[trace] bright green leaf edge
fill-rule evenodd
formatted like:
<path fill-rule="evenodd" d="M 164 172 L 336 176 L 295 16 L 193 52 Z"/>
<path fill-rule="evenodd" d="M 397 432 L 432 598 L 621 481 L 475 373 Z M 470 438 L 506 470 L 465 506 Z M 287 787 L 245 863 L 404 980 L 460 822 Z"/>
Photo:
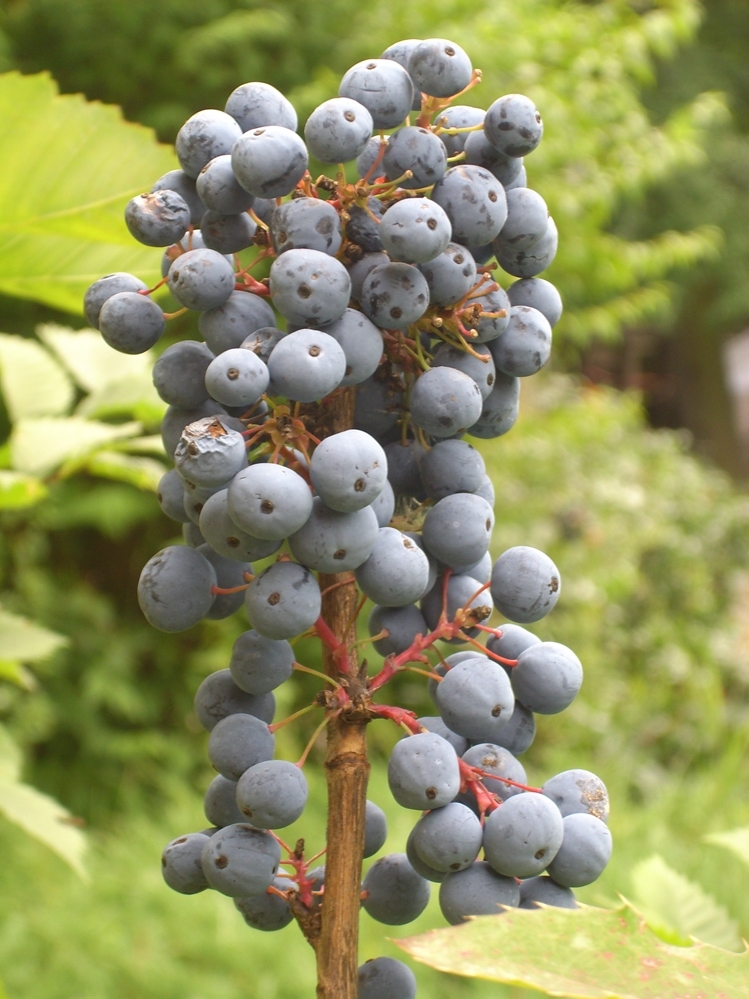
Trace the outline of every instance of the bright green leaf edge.
<path fill-rule="evenodd" d="M 52 798 L 20 780 L 21 766 L 21 752 L 2 725 L 0 725 L 0 815 L 17 825 L 56 853 L 85 881 L 88 877 L 84 862 L 88 846 L 87 838 L 78 826 L 77 820 L 62 806 Z"/>
<path fill-rule="evenodd" d="M 83 862 L 87 849 L 87 840 L 85 834 L 73 824 L 76 820 L 53 799 L 25 783 L 0 780 L 0 813 L 52 850 L 62 859 L 85 881 L 88 876 Z"/>
<path fill-rule="evenodd" d="M 712 845 L 716 845 L 730 850 L 746 864 L 749 865 L 749 826 L 725 832 L 710 834 L 704 837 L 704 842 Z"/>
<path fill-rule="evenodd" d="M 690 947 L 678 947 L 665 943 L 649 927 L 642 916 L 629 904 L 612 910 L 583 906 L 575 910 L 545 907 L 541 911 L 511 909 L 498 916 L 477 917 L 464 924 L 394 941 L 416 960 L 445 972 L 541 990 L 549 995 L 579 999 L 681 999 L 699 995 L 701 999 L 749 999 L 749 947 L 741 955 L 696 942 Z"/>

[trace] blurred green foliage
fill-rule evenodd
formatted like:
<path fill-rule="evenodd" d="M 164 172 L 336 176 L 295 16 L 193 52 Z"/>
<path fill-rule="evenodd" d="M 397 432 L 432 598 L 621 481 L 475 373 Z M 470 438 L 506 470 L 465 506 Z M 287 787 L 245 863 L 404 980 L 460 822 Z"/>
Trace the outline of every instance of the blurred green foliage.
<path fill-rule="evenodd" d="M 681 230 L 685 225 L 718 224 L 726 236 L 722 253 L 704 265 L 681 284 L 681 319 L 700 306 L 700 328 L 705 339 L 719 339 L 727 333 L 738 332 L 749 317 L 749 86 L 749 4 L 744 0 L 715 0 L 705 5 L 704 22 L 698 35 L 657 68 L 656 85 L 643 91 L 643 101 L 655 120 L 661 120 L 706 89 L 723 91 L 731 116 L 708 128 L 704 139 L 705 158 L 699 169 L 680 170 L 667 182 L 655 184 L 644 196 L 629 203 L 618 221 L 617 230 L 624 236 L 647 238 L 664 225 Z"/>
<path fill-rule="evenodd" d="M 436 0 L 395 7 L 392 2 L 311 4 L 288 0 L 265 5 L 224 0 L 0 0 L 2 68 L 49 69 L 63 89 L 117 104 L 170 140 L 185 116 L 203 106 L 221 106 L 231 88 L 248 79 L 266 79 L 290 93 L 303 118 L 315 104 L 335 93 L 340 72 L 398 37 L 439 34 L 459 40 L 485 72 L 485 84 L 469 96 L 479 104 L 516 89 L 534 97 L 546 116 L 547 138 L 528 163 L 531 183 L 546 197 L 559 223 L 562 248 L 551 274 L 566 298 L 559 343 L 568 362 L 592 336 L 615 337 L 623 325 L 668 318 L 677 281 L 710 280 L 716 288 L 696 303 L 727 328 L 746 314 L 745 239 L 738 222 L 745 195 L 744 141 L 728 120 L 714 80 L 723 37 L 740 36 L 743 4 L 719 0 L 725 19 L 707 14 L 716 34 L 697 42 L 698 6 L 691 0 L 634 5 L 621 0 L 585 3 Z M 111 999 L 257 995 L 287 999 L 312 990 L 312 958 L 290 928 L 278 936 L 248 935 L 229 900 L 206 894 L 191 900 L 170 895 L 161 882 L 156 857 L 165 839 L 203 825 L 199 795 L 210 777 L 191 699 L 202 676 L 226 665 L 233 639 L 246 625 L 241 615 L 175 636 L 156 633 L 143 622 L 135 600 L 136 579 L 146 558 L 176 536 L 179 527 L 164 520 L 145 479 L 107 471 L 87 453 L 80 462 L 41 473 L 29 502 L 0 510 L 0 601 L 68 638 L 69 644 L 29 669 L 30 685 L 0 682 L 0 716 L 28 754 L 27 777 L 98 828 L 90 888 L 79 885 L 22 833 L 0 825 L 0 841 L 15 863 L 1 867 L 0 963 L 13 997 Z M 616 851 L 602 881 L 581 893 L 589 902 L 613 902 L 635 863 L 653 851 L 716 897 L 749 930 L 745 875 L 714 847 L 694 848 L 701 835 L 746 824 L 749 662 L 749 502 L 721 475 L 699 464 L 680 435 L 648 432 L 637 398 L 582 388 L 572 379 L 545 377 L 528 386 L 520 421 L 509 436 L 482 448 L 497 489 L 495 555 L 512 544 L 536 544 L 554 557 L 564 577 L 563 600 L 537 633 L 574 647 L 587 675 L 580 699 L 560 718 L 543 719 L 527 761 L 532 781 L 575 765 L 599 772 L 612 791 Z M 393 818 L 388 851 L 402 848 L 413 816 L 391 807 L 382 762 L 397 733 L 373 724 L 373 796 Z M 510 996 L 499 986 L 444 979 L 422 968 L 420 983 L 429 996 Z M 140 420 L 145 437 L 155 432 L 158 416 L 140 394 L 113 410 L 78 411 L 86 420 Z M 30 337 L 35 324 L 61 315 L 0 298 L 2 329 Z M 279 693 L 279 718 L 310 700 L 318 681 L 298 676 Z M 433 713 L 421 679 L 398 677 L 393 698 L 421 713 Z M 325 796 L 318 778 L 302 827 L 321 846 Z M 747 84 L 738 49 L 728 49 L 721 86 L 737 91 Z M 383 952 L 386 932 L 364 916 L 363 958 Z M 315 727 L 304 719 L 279 742 L 291 759 Z M 8 443 L 0 445 L 1 474 L 17 474 Z M 73 406 L 85 408 L 90 388 L 74 380 Z M 439 923 L 434 903 L 410 933 Z M 299 656 L 314 666 L 314 643 L 303 643 Z M 19 423 L 6 397 L 5 428 Z M 715 221 L 727 230 L 723 251 Z M 319 775 L 320 747 L 310 770 Z"/>
<path fill-rule="evenodd" d="M 653 125 L 642 103 L 641 90 L 654 80 L 658 60 L 667 59 L 695 35 L 699 16 L 697 0 L 658 0 L 642 9 L 620 0 L 568 4 L 553 0 L 480 0 L 444 0 L 396 6 L 391 0 L 376 0 L 366 5 L 340 0 L 319 4 L 285 0 L 270 5 L 252 0 L 178 0 L 155 5 L 145 0 L 5 0 L 0 5 L 0 27 L 6 38 L 7 64 L 28 72 L 49 68 L 65 92 L 81 90 L 89 97 L 120 103 L 128 114 L 156 127 L 162 137 L 171 139 L 186 116 L 204 106 L 222 107 L 231 89 L 248 79 L 264 79 L 288 93 L 304 120 L 315 105 L 336 93 L 340 74 L 355 61 L 378 53 L 396 38 L 435 35 L 456 39 L 484 71 L 484 84 L 466 96 L 468 102 L 485 105 L 504 92 L 522 91 L 534 99 L 548 122 L 544 143 L 528 162 L 531 185 L 543 193 L 560 228 L 560 252 L 548 276 L 559 284 L 568 310 L 557 330 L 570 358 L 593 336 L 615 339 L 623 325 L 670 314 L 669 277 L 717 255 L 721 233 L 708 222 L 670 227 L 655 225 L 648 239 L 623 239 L 611 229 L 615 217 L 632 199 L 679 169 L 702 167 L 706 131 L 727 121 L 722 99 L 708 89 L 675 106 Z"/>

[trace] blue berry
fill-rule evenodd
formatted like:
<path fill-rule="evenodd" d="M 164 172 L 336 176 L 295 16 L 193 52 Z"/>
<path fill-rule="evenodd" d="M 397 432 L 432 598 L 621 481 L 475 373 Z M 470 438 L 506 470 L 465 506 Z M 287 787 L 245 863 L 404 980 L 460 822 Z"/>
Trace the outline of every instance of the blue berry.
<path fill-rule="evenodd" d="M 218 156 L 230 153 L 234 144 L 241 137 L 241 129 L 235 120 L 229 115 L 222 111 L 207 109 L 198 112 L 190 117 L 178 132 L 175 145 L 178 158 L 183 171 L 191 178 L 197 178 L 200 172 L 208 162 Z"/>
<path fill-rule="evenodd" d="M 304 133 L 307 146 L 311 155 L 324 163 L 342 163 L 357 158 L 363 151 L 372 136 L 373 126 L 372 116 L 364 105 L 347 97 L 338 97 L 324 102 L 313 111 L 306 122 Z"/>
<path fill-rule="evenodd" d="M 413 100 L 413 84 L 408 72 L 396 62 L 386 59 L 370 59 L 356 64 L 348 70 L 342 79 L 339 88 L 339 96 L 352 99 L 363 105 L 370 112 L 374 128 L 378 130 L 393 128 L 401 124 L 410 112 Z"/>
<path fill-rule="evenodd" d="M 236 179 L 244 189 L 257 198 L 273 198 L 282 197 L 290 193 L 305 174 L 308 164 L 307 149 L 302 139 L 293 131 L 282 126 L 271 125 L 254 128 L 240 136 L 231 149 L 231 163 Z"/>

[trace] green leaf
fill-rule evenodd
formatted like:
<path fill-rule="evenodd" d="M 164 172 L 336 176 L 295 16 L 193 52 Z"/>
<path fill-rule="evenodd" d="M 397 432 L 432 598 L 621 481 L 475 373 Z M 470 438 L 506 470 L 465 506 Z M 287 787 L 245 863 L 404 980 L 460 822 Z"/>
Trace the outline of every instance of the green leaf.
<path fill-rule="evenodd" d="M 19 663 L 14 661 L 4 659 L 0 659 L 0 681 L 7 681 L 23 689 L 30 691 L 35 689 L 37 685 L 34 677 L 28 670 Z"/>
<path fill-rule="evenodd" d="M 749 866 L 749 826 L 722 833 L 710 834 L 704 837 L 704 842 L 724 847 L 732 851 L 745 863 Z"/>
<path fill-rule="evenodd" d="M 49 474 L 67 460 L 85 455 L 114 441 L 135 436 L 140 430 L 140 423 L 131 423 L 116 425 L 107 424 L 75 416 L 63 419 L 26 419 L 19 421 L 13 429 L 11 437 L 11 450 L 14 466 L 19 470 L 38 475 Z"/>
<path fill-rule="evenodd" d="M 147 375 L 130 376 L 103 386 L 97 391 L 82 400 L 76 411 L 77 415 L 85 416 L 89 418 L 111 418 L 125 415 L 134 417 L 144 423 L 159 424 L 167 408 L 167 404 L 160 398 L 153 384 L 152 377 L 149 372 Z"/>
<path fill-rule="evenodd" d="M 60 648 L 68 644 L 67 638 L 49 630 L 38 624 L 25 618 L 0 608 L 0 646 L 4 660 L 16 662 L 35 662 L 46 658 Z"/>
<path fill-rule="evenodd" d="M 152 458 L 130 455 L 115 451 L 103 450 L 95 453 L 86 460 L 84 467 L 90 474 L 129 483 L 140 489 L 156 492 L 160 480 L 165 473 L 166 469 L 164 465 Z"/>
<path fill-rule="evenodd" d="M 159 277 L 160 251 L 134 244 L 123 222 L 123 210 L 129 198 L 151 187 L 156 177 L 177 166 L 172 150 L 157 143 L 150 129 L 124 121 L 118 108 L 87 101 L 80 95 L 59 95 L 56 84 L 46 73 L 25 76 L 13 71 L 0 76 L 0 161 L 3 165 L 0 186 L 0 293 L 33 299 L 77 314 L 82 311 L 82 297 L 88 285 L 106 272 L 128 271 L 154 284 Z"/>
<path fill-rule="evenodd" d="M 19 780 L 21 757 L 19 751 L 3 727 L 0 725 L 0 813 L 53 850 L 75 870 L 82 878 L 86 878 L 83 860 L 87 847 L 87 839 L 78 827 L 73 816 L 53 799 Z"/>
<path fill-rule="evenodd" d="M 655 932 L 676 945 L 688 946 L 693 938 L 729 950 L 741 951 L 743 948 L 736 923 L 718 903 L 700 887 L 669 867 L 660 856 L 655 855 L 635 865 L 631 873 L 635 905 Z"/>
<path fill-rule="evenodd" d="M 151 382 L 151 370 L 156 356 L 150 351 L 136 355 L 128 355 L 115 350 L 106 343 L 98 331 L 85 329 L 78 331 L 55 324 L 45 324 L 37 327 L 37 335 L 57 356 L 61 363 L 70 373 L 80 388 L 89 393 L 94 393 L 113 383 L 133 378 L 146 378 Z"/>
<path fill-rule="evenodd" d="M 25 417 L 56 416 L 66 413 L 73 402 L 75 390 L 68 376 L 53 357 L 36 341 L 13 335 L 0 334 L 0 382 L 9 416 L 12 422 Z"/>
<path fill-rule="evenodd" d="M 87 846 L 86 837 L 74 823 L 74 817 L 53 799 L 27 784 L 0 780 L 0 810 L 8 820 L 19 826 L 53 850 L 82 877 L 86 877 L 83 861 Z"/>
<path fill-rule="evenodd" d="M 550 995 L 588 999 L 684 999 L 688 996 L 699 996 L 703 999 L 749 999 L 749 949 L 739 955 L 703 944 L 679 948 L 663 942 L 632 907 L 626 905 L 613 911 L 586 906 L 573 910 L 545 907 L 541 910 L 510 909 L 497 916 L 478 917 L 466 923 L 395 942 L 417 960 L 445 972 L 538 989 Z"/>
<path fill-rule="evenodd" d="M 125 450 L 130 453 L 147 454 L 157 455 L 163 458 L 166 456 L 162 439 L 160 435 L 149 435 L 123 441 L 112 446 L 119 450 Z"/>
<path fill-rule="evenodd" d="M 30 506 L 38 502 L 47 495 L 47 489 L 43 482 L 36 478 L 17 471 L 0 470 L 0 509 L 21 508 Z"/>

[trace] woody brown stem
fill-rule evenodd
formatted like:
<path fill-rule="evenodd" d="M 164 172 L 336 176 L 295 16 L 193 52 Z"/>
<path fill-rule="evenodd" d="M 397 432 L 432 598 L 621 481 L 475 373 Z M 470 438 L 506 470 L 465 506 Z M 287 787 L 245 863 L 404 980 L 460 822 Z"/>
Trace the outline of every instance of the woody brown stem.
<path fill-rule="evenodd" d="M 369 771 L 366 743 L 367 699 L 358 664 L 355 617 L 359 590 L 354 586 L 337 584 L 350 578 L 350 574 L 319 575 L 323 592 L 322 617 L 333 633 L 348 649 L 348 673 L 343 673 L 341 657 L 323 644 L 323 660 L 326 674 L 347 688 L 351 702 L 328 726 L 327 758 L 325 763 L 328 793 L 327 844 L 325 884 L 319 937 L 316 942 L 318 973 L 317 999 L 357 999 L 358 937 L 366 795 Z M 327 434 L 340 432 L 353 426 L 354 389 L 340 391 L 327 405 L 325 411 L 325 429 Z"/>

